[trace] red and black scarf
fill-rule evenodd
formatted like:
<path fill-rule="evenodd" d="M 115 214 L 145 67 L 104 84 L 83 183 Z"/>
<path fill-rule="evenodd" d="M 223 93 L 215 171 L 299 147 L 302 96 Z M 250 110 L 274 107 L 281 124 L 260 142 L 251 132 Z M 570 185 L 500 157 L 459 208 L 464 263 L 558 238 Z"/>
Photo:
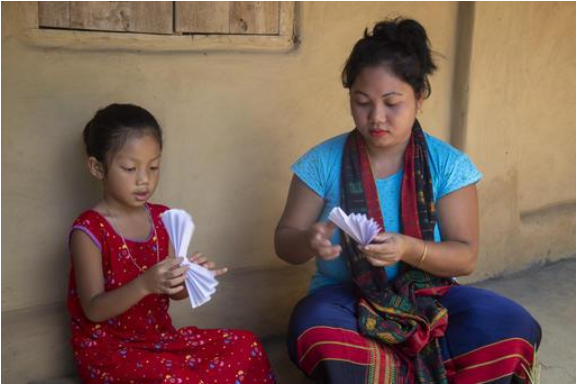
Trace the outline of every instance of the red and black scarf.
<path fill-rule="evenodd" d="M 404 361 L 403 369 L 396 382 L 404 382 L 408 377 L 419 383 L 446 383 L 447 379 L 440 352 L 438 338 L 443 336 L 448 323 L 447 310 L 434 298 L 446 293 L 451 284 L 451 279 L 440 278 L 401 262 L 400 274 L 393 282 L 389 282 L 384 268 L 372 266 L 360 252 L 355 242 L 343 233 L 342 241 L 348 264 L 360 295 L 358 311 L 358 321 L 361 334 L 392 347 Z M 401 189 L 401 218 L 403 234 L 433 242 L 436 216 L 431 177 L 427 155 L 427 146 L 423 131 L 416 119 L 404 156 L 404 172 Z M 384 230 L 384 221 L 364 139 L 356 129 L 349 134 L 345 145 L 342 164 L 341 205 L 346 213 L 363 213 L 377 221 Z"/>

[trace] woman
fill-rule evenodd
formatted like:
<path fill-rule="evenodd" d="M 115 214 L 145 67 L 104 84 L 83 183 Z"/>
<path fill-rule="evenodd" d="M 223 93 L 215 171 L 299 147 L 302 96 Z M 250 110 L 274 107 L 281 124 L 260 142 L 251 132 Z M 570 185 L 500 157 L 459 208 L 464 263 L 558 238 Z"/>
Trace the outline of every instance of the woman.
<path fill-rule="evenodd" d="M 380 22 L 355 45 L 342 74 L 343 86 L 349 90 L 350 108 L 355 125 L 352 132 L 335 137 L 313 148 L 293 165 L 294 174 L 285 209 L 275 233 L 276 253 L 291 264 L 301 264 L 315 257 L 317 268 L 308 294 L 294 309 L 289 328 L 289 351 L 295 364 L 318 382 L 343 383 L 435 383 L 526 382 L 541 335 L 539 324 L 518 304 L 488 291 L 456 284 L 453 278 L 473 273 L 478 251 L 478 220 L 476 183 L 483 177 L 467 156 L 449 145 L 423 132 L 416 117 L 424 101 L 430 94 L 429 76 L 436 70 L 425 29 L 417 22 L 408 18 Z M 377 221 L 384 230 L 368 246 L 362 246 L 337 231 L 327 219 L 329 212 L 338 205 L 348 213 L 363 213 Z"/>

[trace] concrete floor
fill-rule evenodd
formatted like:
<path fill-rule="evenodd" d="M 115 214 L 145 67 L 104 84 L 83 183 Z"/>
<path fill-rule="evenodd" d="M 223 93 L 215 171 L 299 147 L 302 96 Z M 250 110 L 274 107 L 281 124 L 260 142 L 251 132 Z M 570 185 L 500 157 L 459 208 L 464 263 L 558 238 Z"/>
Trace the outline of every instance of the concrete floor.
<path fill-rule="evenodd" d="M 574 384 L 576 380 L 576 314 L 576 272 L 575 257 L 550 264 L 534 267 L 514 274 L 477 283 L 472 285 L 481 288 L 488 289 L 501 294 L 518 302 L 522 305 L 535 317 L 542 327 L 543 338 L 538 355 L 541 365 L 541 383 L 548 384 Z M 313 383 L 307 379 L 292 365 L 287 356 L 284 340 L 280 339 L 265 340 L 265 346 L 272 364 L 281 384 Z"/>
<path fill-rule="evenodd" d="M 541 383 L 548 384 L 572 384 L 576 382 L 576 349 L 575 345 L 576 333 L 576 279 L 575 257 L 542 266 L 536 266 L 518 273 L 473 284 L 475 286 L 497 292 L 522 304 L 541 324 L 543 332 L 543 338 L 539 353 L 539 358 L 542 364 L 541 373 Z M 290 384 L 311 383 L 291 363 L 288 358 L 283 337 L 264 340 L 269 357 L 281 384 Z M 67 384 L 78 383 L 77 379 L 69 378 L 57 380 L 36 381 L 35 384 Z"/>

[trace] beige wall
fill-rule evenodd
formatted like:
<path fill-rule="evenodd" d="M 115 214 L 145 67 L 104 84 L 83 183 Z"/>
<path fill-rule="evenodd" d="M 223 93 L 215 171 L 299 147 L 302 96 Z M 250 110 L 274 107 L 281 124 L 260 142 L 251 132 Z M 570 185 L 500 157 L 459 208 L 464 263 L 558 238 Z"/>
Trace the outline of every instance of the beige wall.
<path fill-rule="evenodd" d="M 191 313 L 185 302 L 172 309 L 177 325 L 248 327 L 265 336 L 283 332 L 292 304 L 305 293 L 312 266 L 287 267 L 274 256 L 273 231 L 284 204 L 290 177 L 290 164 L 312 145 L 351 128 L 346 92 L 341 88 L 338 76 L 349 51 L 365 27 L 386 16 L 403 14 L 420 20 L 428 30 L 434 49 L 445 57 L 439 59 L 440 70 L 432 79 L 433 95 L 425 104 L 422 122 L 431 133 L 447 141 L 460 131 L 460 144 L 486 175 L 480 186 L 482 241 L 478 271 L 469 281 L 521 268 L 536 262 L 570 256 L 575 249 L 575 5 L 571 3 L 487 3 L 464 6 L 457 3 L 300 3 L 296 9 L 300 44 L 289 53 L 182 52 L 172 53 L 126 50 L 90 50 L 58 48 L 36 48 L 23 38 L 22 23 L 32 4 L 2 2 L 2 144 L 3 186 L 2 329 L 4 362 L 1 375 L 13 382 L 67 374 L 72 369 L 66 338 L 64 299 L 67 279 L 66 234 L 75 215 L 99 199 L 98 184 L 90 179 L 84 166 L 81 130 L 96 109 L 112 102 L 132 102 L 148 108 L 164 126 L 166 141 L 161 184 L 154 200 L 192 212 L 198 228 L 192 245 L 232 270 L 224 279 L 214 302 Z M 469 51 L 470 67 L 455 58 Z"/>
<path fill-rule="evenodd" d="M 481 212 L 481 228 L 482 242 L 478 270 L 473 279 L 492 276 L 503 271 L 514 271 L 539 260 L 554 259 L 575 251 L 575 4 L 542 2 L 490 3 L 481 2 L 476 4 L 471 53 L 471 64 L 469 80 L 469 101 L 465 148 L 485 175 L 484 181 L 479 186 Z"/>

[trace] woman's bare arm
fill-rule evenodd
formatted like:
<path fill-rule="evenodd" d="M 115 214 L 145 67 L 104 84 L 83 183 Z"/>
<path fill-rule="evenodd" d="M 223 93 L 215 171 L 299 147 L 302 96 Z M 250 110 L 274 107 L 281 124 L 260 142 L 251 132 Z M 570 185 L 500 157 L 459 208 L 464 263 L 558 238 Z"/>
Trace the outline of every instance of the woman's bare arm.
<path fill-rule="evenodd" d="M 340 246 L 331 244 L 329 240 L 334 230 L 334 225 L 327 223 L 316 223 L 324 205 L 324 200 L 303 183 L 297 176 L 293 176 L 284 212 L 277 226 L 275 234 L 275 249 L 278 256 L 282 259 L 292 264 L 302 264 L 315 256 L 319 256 L 325 259 L 337 258 L 340 253 Z"/>

